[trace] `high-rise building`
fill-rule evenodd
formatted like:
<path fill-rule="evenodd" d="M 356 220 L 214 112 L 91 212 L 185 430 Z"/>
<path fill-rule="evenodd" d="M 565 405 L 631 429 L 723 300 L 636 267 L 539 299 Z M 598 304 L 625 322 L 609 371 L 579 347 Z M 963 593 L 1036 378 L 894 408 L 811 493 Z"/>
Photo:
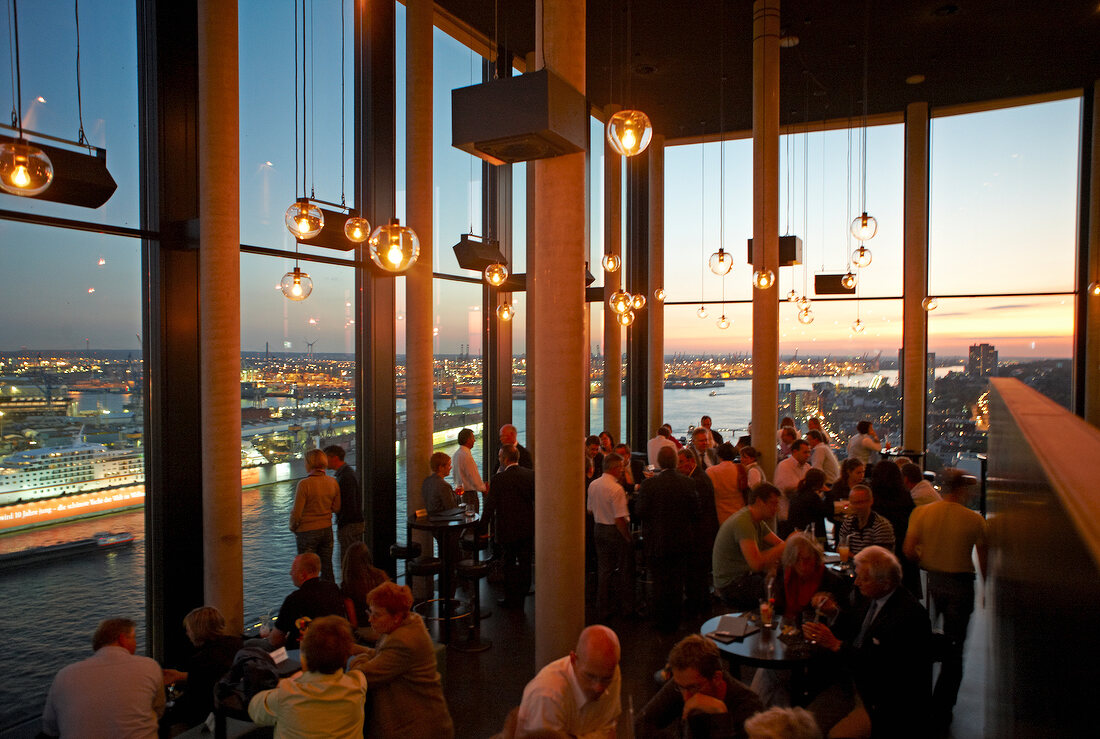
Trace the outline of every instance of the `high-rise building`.
<path fill-rule="evenodd" d="M 984 343 L 970 346 L 967 367 L 967 374 L 972 377 L 987 377 L 996 376 L 998 364 L 998 354 L 994 346 L 990 344 Z"/>

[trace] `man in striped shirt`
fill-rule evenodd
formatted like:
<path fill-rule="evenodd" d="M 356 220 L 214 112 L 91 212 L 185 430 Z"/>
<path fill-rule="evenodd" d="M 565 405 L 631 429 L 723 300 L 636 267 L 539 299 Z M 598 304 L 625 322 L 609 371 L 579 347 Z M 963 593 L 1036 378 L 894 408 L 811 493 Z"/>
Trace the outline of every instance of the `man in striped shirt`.
<path fill-rule="evenodd" d="M 864 548 L 873 545 L 880 546 L 892 552 L 895 544 L 895 534 L 892 526 L 888 520 L 871 510 L 873 499 L 872 491 L 868 486 L 860 484 L 851 488 L 848 500 L 850 512 L 841 525 L 839 537 L 847 536 L 850 551 L 853 556 Z"/>

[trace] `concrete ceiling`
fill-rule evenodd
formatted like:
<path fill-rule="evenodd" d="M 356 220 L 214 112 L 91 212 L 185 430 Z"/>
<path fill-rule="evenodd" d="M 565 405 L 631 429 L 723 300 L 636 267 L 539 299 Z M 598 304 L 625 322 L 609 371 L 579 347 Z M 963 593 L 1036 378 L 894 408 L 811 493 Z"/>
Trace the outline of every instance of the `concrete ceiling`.
<path fill-rule="evenodd" d="M 799 42 L 781 50 L 781 116 L 782 124 L 861 117 L 865 45 L 869 114 L 898 113 L 910 102 L 926 101 L 936 108 L 1082 88 L 1100 79 L 1100 0 L 931 0 L 783 0 L 781 7 L 783 33 Z M 672 139 L 751 129 L 752 71 L 752 3 L 746 0 L 589 0 L 587 7 L 587 97 L 599 108 L 611 102 L 648 113 L 656 131 Z M 520 57 L 534 52 L 534 0 L 437 0 L 438 6 Z M 917 85 L 906 82 L 916 74 L 925 79 Z"/>

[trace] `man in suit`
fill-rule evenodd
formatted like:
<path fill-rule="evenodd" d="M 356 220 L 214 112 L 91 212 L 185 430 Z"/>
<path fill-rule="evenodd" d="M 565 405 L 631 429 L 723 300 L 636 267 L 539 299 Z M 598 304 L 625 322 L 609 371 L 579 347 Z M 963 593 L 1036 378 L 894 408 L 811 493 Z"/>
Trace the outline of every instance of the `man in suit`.
<path fill-rule="evenodd" d="M 931 703 L 931 631 L 927 612 L 909 591 L 902 586 L 902 567 L 893 553 L 879 546 L 870 546 L 856 554 L 856 586 L 868 603 L 853 613 L 841 615 L 835 624 L 836 632 L 845 636 L 839 639 L 830 627 L 822 623 L 808 623 L 803 626 L 805 636 L 823 648 L 838 653 L 849 667 L 859 696 L 869 718 L 873 737 L 924 737 L 927 731 L 926 719 Z M 811 704 L 811 711 L 820 716 L 814 707 L 836 702 L 834 695 L 827 691 Z M 840 721 L 847 726 L 860 720 L 858 707 Z M 835 602 L 823 603 L 822 611 L 836 613 Z M 822 730 L 827 731 L 834 725 L 830 722 L 818 720 Z M 852 735 L 846 732 L 835 732 L 842 736 Z"/>
<path fill-rule="evenodd" d="M 677 470 L 677 453 L 672 447 L 664 447 L 657 453 L 661 473 L 642 482 L 635 504 L 635 512 L 642 524 L 646 556 L 649 569 L 654 581 L 654 607 L 658 630 L 672 632 L 679 625 L 684 587 L 690 580 L 692 567 L 696 564 L 696 538 L 692 535 L 699 527 L 700 506 L 694 480 Z M 694 458 L 685 452 L 689 461 Z"/>
<path fill-rule="evenodd" d="M 691 537 L 695 543 L 692 563 L 687 574 L 687 610 L 691 616 L 704 611 L 709 605 L 709 586 L 711 575 L 711 558 L 715 536 L 719 528 L 715 503 L 715 489 L 708 473 L 695 464 L 695 458 L 685 450 L 678 450 L 678 471 L 691 479 L 695 486 L 699 507 L 699 514 L 690 532 Z"/>
<path fill-rule="evenodd" d="M 715 449 L 710 447 L 710 432 L 705 427 L 696 427 L 692 433 L 692 443 L 688 448 L 692 453 L 696 460 L 696 465 L 700 470 L 704 470 L 709 467 L 719 464 L 720 462 L 716 455 Z"/>
<path fill-rule="evenodd" d="M 705 428 L 710 436 L 710 447 L 715 449 L 723 443 L 723 437 L 719 432 L 712 429 L 712 418 L 708 415 L 701 416 L 700 427 Z"/>
<path fill-rule="evenodd" d="M 520 456 L 516 445 L 503 444 L 497 457 L 503 470 L 492 478 L 486 498 L 485 519 L 494 522 L 495 537 L 503 558 L 506 597 L 497 601 L 503 607 L 522 608 L 531 583 L 531 574 L 534 550 L 534 516 L 535 475 L 533 471 L 518 464 Z"/>
<path fill-rule="evenodd" d="M 519 465 L 527 469 L 533 469 L 533 459 L 530 453 L 525 447 L 518 443 L 518 435 L 517 428 L 511 424 L 504 424 L 499 431 L 499 440 L 502 447 L 505 445 L 512 445 L 517 449 L 519 456 Z M 500 467 L 496 472 L 502 472 L 504 468 Z"/>

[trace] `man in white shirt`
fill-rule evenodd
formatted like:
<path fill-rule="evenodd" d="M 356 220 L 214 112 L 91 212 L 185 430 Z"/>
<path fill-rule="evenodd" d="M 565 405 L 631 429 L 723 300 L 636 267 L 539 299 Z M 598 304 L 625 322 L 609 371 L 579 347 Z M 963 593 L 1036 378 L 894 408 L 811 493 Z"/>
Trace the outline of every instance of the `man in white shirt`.
<path fill-rule="evenodd" d="M 826 484 L 831 486 L 840 477 L 840 466 L 834 452 L 825 441 L 823 432 L 816 430 L 810 430 L 805 437 L 811 449 L 810 460 L 811 466 L 822 470 L 825 475 Z"/>
<path fill-rule="evenodd" d="M 907 463 L 901 468 L 903 483 L 910 494 L 915 506 L 921 506 L 940 501 L 941 497 L 932 484 L 924 478 L 923 472 L 919 466 L 913 463 Z"/>
<path fill-rule="evenodd" d="M 582 631 L 574 651 L 544 667 L 525 687 L 517 719 L 517 735 L 521 736 L 537 730 L 549 730 L 580 739 L 610 739 L 616 735 L 616 728 L 621 709 L 621 677 L 619 668 L 620 650 L 619 640 L 612 630 L 603 625 L 592 625 Z"/>
<path fill-rule="evenodd" d="M 657 431 L 657 436 L 647 441 L 647 451 L 648 463 L 654 467 L 658 467 L 658 456 L 660 449 L 667 446 L 676 449 L 676 445 L 671 438 L 671 432 L 666 425 L 662 425 Z"/>
<path fill-rule="evenodd" d="M 848 450 L 848 457 L 858 459 L 866 465 L 870 463 L 871 453 L 882 450 L 882 444 L 870 421 L 864 420 L 857 423 L 857 433 L 849 439 Z"/>
<path fill-rule="evenodd" d="M 150 658 L 136 655 L 136 624 L 130 619 L 109 619 L 100 623 L 93 638 L 94 654 L 89 658 L 62 668 L 55 677 L 47 698 L 42 719 L 42 732 L 48 736 L 81 737 L 156 738 L 158 734 L 158 721 L 165 709 L 164 679 L 160 666 Z"/>
<path fill-rule="evenodd" d="M 598 620 L 605 621 L 612 615 L 612 603 L 618 604 L 622 610 L 623 615 L 634 615 L 634 589 L 633 542 L 630 530 L 626 494 L 619 481 L 624 461 L 619 455 L 611 453 L 603 456 L 603 474 L 591 482 L 588 489 L 587 510 L 592 513 L 594 521 L 594 540 L 597 557 L 597 610 Z M 611 600 L 614 589 L 615 599 Z"/>
<path fill-rule="evenodd" d="M 792 495 L 809 469 L 810 447 L 807 441 L 803 439 L 798 439 L 792 443 L 790 456 L 782 461 L 777 465 L 773 484 L 786 496 Z"/>
<path fill-rule="evenodd" d="M 485 493 L 486 487 L 479 472 L 478 466 L 473 457 L 471 450 L 475 441 L 475 436 L 473 430 L 469 428 L 463 428 L 458 435 L 459 446 L 452 457 L 454 486 L 463 489 L 462 502 L 466 503 L 467 508 L 477 512 L 479 508 L 479 502 L 478 493 Z"/>

